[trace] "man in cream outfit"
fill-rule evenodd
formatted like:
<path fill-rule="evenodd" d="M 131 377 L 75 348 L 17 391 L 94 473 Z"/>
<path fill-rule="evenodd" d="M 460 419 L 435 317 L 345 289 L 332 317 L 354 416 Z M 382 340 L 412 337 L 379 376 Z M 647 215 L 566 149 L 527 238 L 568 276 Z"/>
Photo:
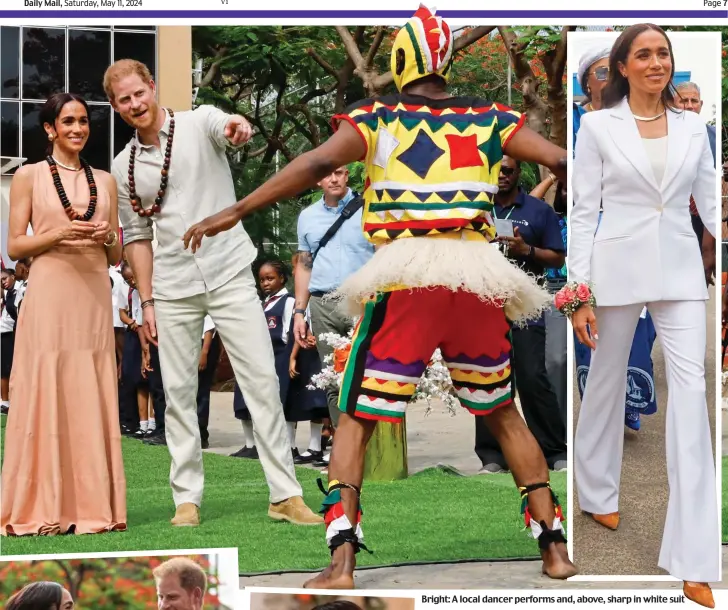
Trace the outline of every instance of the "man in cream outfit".
<path fill-rule="evenodd" d="M 688 205 L 691 193 L 707 229 L 714 235 L 716 222 L 716 176 L 705 125 L 696 113 L 667 110 L 667 137 L 642 140 L 626 98 L 615 107 L 583 116 L 572 173 L 574 204 L 570 217 L 569 280 L 594 283 L 596 326 L 591 328 L 596 344 L 575 437 L 575 477 L 581 509 L 596 516 L 617 515 L 624 435 L 623 428 L 626 370 L 633 333 L 644 304 L 648 306 L 665 354 L 668 386 L 666 437 L 668 479 L 670 492 L 659 566 L 685 581 L 708 582 L 719 581 L 719 528 L 714 461 L 711 447 L 704 365 L 706 350 L 706 303 L 708 295 L 701 256 L 690 223 Z M 605 211 L 597 231 L 600 201 Z"/>
<path fill-rule="evenodd" d="M 146 66 L 130 59 L 113 63 L 104 76 L 104 87 L 112 105 L 124 121 L 137 130 L 133 139 L 114 161 L 112 171 L 118 184 L 119 212 L 124 231 L 125 249 L 136 278 L 143 306 L 144 330 L 149 340 L 156 344 L 158 330 L 160 363 L 167 403 L 166 419 L 167 441 L 172 459 L 170 478 L 176 509 L 173 526 L 198 526 L 204 483 L 201 443 L 196 404 L 199 360 L 204 317 L 209 313 L 225 345 L 238 381 L 253 417 L 260 458 L 270 490 L 269 517 L 302 525 L 322 524 L 322 519 L 304 505 L 296 478 L 280 400 L 271 343 L 250 266 L 257 252 L 241 223 L 193 254 L 183 248 L 182 235 L 197 221 L 236 202 L 232 178 L 225 153 L 227 146 L 243 144 L 251 135 L 250 125 L 240 116 L 230 116 L 213 107 L 203 106 L 194 111 L 171 114 L 156 103 L 156 87 Z M 152 253 L 153 223 L 149 216 L 141 217 L 133 210 L 130 200 L 130 180 L 147 210 L 164 194 L 160 211 L 153 216 L 158 246 Z M 169 139 L 173 141 L 170 160 L 163 156 Z M 132 172 L 129 164 L 132 147 L 137 149 Z M 162 180 L 163 163 L 169 167 Z M 165 193 L 159 182 L 168 183 Z"/>

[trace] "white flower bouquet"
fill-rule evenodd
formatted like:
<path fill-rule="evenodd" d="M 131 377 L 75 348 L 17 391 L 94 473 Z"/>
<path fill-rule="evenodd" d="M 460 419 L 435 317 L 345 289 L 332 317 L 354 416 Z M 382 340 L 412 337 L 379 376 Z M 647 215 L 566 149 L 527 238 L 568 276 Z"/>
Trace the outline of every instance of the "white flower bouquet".
<path fill-rule="evenodd" d="M 459 403 L 454 391 L 449 371 L 443 360 L 440 350 L 436 349 L 416 388 L 413 400 L 427 402 L 427 413 L 431 410 L 433 401 L 441 401 L 452 415 L 456 413 Z M 318 340 L 334 348 L 334 353 L 326 357 L 321 372 L 311 377 L 309 388 L 325 390 L 332 388 L 340 388 L 344 370 L 351 346 L 353 330 L 346 337 L 333 333 L 325 333 L 318 336 Z"/>

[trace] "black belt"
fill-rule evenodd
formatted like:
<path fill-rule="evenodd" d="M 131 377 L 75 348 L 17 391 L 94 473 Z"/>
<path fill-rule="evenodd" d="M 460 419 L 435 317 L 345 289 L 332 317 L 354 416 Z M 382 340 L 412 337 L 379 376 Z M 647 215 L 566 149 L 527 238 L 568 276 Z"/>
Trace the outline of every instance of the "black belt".
<path fill-rule="evenodd" d="M 329 294 L 334 291 L 311 291 L 309 296 L 316 297 L 323 297 Z"/>

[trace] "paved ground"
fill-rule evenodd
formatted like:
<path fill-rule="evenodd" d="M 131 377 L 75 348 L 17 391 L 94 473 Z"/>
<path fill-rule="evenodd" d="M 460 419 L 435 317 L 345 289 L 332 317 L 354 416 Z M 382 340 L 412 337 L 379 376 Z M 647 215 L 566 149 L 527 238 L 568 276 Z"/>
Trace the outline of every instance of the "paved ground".
<path fill-rule="evenodd" d="M 642 418 L 642 428 L 638 433 L 626 429 L 620 499 L 621 520 L 619 529 L 613 532 L 601 527 L 580 512 L 575 493 L 573 529 L 574 558 L 582 574 L 603 575 L 648 575 L 665 574 L 657 565 L 666 509 L 668 491 L 666 470 L 664 433 L 667 394 L 664 362 L 658 336 L 653 352 L 656 388 L 658 400 L 658 413 Z M 715 291 L 711 290 L 708 325 L 708 351 L 706 365 L 711 427 L 714 436 L 716 406 L 715 393 Z M 578 419 L 580 403 L 578 391 L 574 386 L 574 428 Z"/>
<path fill-rule="evenodd" d="M 474 427 L 473 418 L 467 412 L 460 410 L 453 416 L 442 405 L 434 405 L 429 415 L 426 415 L 426 404 L 411 405 L 408 411 L 408 443 L 409 469 L 412 474 L 441 463 L 453 466 L 465 474 L 476 474 L 481 464 L 474 452 Z M 210 431 L 210 452 L 229 454 L 239 449 L 244 444 L 241 423 L 233 417 L 232 393 L 221 393 L 213 392 L 211 396 Z M 308 424 L 300 424 L 297 434 L 297 445 L 302 450 L 306 448 L 309 436 Z"/>
<path fill-rule="evenodd" d="M 664 582 L 599 582 L 555 581 L 541 575 L 541 561 L 536 561 L 491 563 L 481 562 L 454 564 L 434 564 L 415 566 L 358 570 L 355 577 L 357 589 L 383 590 L 469 589 L 614 589 L 630 590 L 643 589 L 670 589 L 681 590 L 682 583 L 676 581 Z M 290 573 L 273 576 L 259 576 L 251 578 L 240 578 L 240 586 L 271 587 L 300 587 L 311 575 Z M 715 588 L 728 588 L 728 568 L 728 551 L 723 551 L 723 584 L 715 585 Z"/>

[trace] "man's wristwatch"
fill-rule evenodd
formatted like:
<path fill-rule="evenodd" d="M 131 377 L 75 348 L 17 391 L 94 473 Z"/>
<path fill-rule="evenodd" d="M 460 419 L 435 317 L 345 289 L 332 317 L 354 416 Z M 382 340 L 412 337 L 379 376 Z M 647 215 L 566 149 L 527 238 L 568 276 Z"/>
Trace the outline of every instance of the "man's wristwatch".
<path fill-rule="evenodd" d="M 305 318 L 306 313 L 306 309 L 303 309 L 297 308 L 295 309 L 294 310 L 294 315 L 299 314 L 303 315 Z"/>

